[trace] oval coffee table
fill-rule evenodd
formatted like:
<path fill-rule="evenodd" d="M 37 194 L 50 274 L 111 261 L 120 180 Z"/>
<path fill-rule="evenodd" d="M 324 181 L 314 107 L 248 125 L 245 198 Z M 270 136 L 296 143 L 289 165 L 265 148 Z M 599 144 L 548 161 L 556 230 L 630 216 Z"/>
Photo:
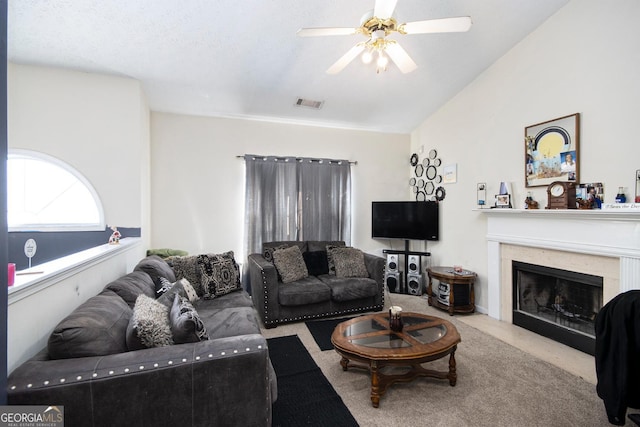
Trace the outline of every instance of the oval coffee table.
<path fill-rule="evenodd" d="M 449 380 L 450 386 L 455 386 L 457 378 L 454 354 L 461 340 L 457 329 L 449 322 L 441 318 L 415 313 L 403 313 L 402 317 L 404 328 L 400 333 L 389 330 L 389 316 L 387 312 L 358 317 L 338 324 L 330 338 L 335 349 L 342 357 L 340 363 L 345 371 L 350 367 L 368 370 L 371 375 L 371 400 L 374 407 L 378 408 L 380 398 L 391 384 L 398 382 L 408 382 L 418 377 L 430 377 Z M 423 368 L 421 364 L 442 358 L 449 354 L 449 371 L 437 371 Z M 402 372 L 397 373 L 399 367 Z"/>

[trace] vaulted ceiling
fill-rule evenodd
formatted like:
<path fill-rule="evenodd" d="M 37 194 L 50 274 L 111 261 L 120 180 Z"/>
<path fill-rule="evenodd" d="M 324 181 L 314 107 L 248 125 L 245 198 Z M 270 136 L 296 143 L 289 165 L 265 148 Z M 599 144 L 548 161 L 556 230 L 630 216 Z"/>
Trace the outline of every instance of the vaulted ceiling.
<path fill-rule="evenodd" d="M 399 0 L 395 10 L 398 23 L 459 16 L 471 16 L 473 24 L 469 32 L 393 36 L 418 65 L 415 71 L 403 75 L 392 63 L 385 72 L 377 73 L 375 65 L 354 60 L 339 74 L 331 75 L 324 72 L 355 44 L 367 39 L 361 35 L 304 38 L 295 36 L 300 27 L 358 27 L 362 16 L 373 8 L 374 0 L 134 0 L 20 0 L 9 2 L 8 59 L 15 63 L 57 67 L 129 77 L 140 81 L 152 111 L 223 117 L 247 118 L 408 134 L 509 50 L 569 1 L 562 0 Z M 295 105 L 298 98 L 324 102 L 318 110 Z"/>

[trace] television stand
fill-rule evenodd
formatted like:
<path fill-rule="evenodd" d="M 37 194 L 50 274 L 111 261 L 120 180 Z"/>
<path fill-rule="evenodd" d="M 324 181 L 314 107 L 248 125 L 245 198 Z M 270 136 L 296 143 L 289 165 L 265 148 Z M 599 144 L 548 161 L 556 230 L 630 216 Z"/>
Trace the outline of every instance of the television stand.
<path fill-rule="evenodd" d="M 404 272 L 402 272 L 404 280 L 405 281 L 401 281 L 401 288 L 395 293 L 405 293 L 403 294 L 411 293 L 408 287 L 410 277 L 409 276 L 409 255 L 415 255 L 421 257 L 427 257 L 431 255 L 430 252 L 412 251 L 409 248 L 409 240 L 405 240 L 405 250 L 400 250 L 384 249 L 383 252 L 385 254 L 395 254 L 404 256 Z M 419 264 L 416 270 L 418 274 L 422 275 L 421 269 Z M 420 289 L 418 295 L 422 295 L 422 289 Z"/>

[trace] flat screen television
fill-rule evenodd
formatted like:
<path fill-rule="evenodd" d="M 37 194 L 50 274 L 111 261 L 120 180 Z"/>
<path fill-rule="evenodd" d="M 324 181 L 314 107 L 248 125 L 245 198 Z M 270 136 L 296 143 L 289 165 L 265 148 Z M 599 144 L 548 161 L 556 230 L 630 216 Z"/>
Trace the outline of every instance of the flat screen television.
<path fill-rule="evenodd" d="M 372 238 L 387 238 L 411 240 L 430 240 L 435 241 L 439 240 L 439 206 L 437 202 L 431 201 L 414 202 L 410 201 L 405 202 L 375 201 L 372 204 Z"/>

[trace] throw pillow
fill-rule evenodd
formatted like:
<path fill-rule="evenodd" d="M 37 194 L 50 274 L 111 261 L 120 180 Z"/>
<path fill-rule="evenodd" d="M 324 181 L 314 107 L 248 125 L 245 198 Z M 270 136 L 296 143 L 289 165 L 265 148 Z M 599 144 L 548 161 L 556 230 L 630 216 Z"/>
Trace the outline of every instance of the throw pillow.
<path fill-rule="evenodd" d="M 308 277 L 309 274 L 300 250 L 299 246 L 292 246 L 285 249 L 279 249 L 273 252 L 274 263 L 283 283 L 289 283 Z"/>
<path fill-rule="evenodd" d="M 170 326 L 174 343 L 178 344 L 183 343 L 197 342 L 209 339 L 205 326 L 197 312 L 189 300 L 176 294 L 173 303 L 170 314 Z"/>
<path fill-rule="evenodd" d="M 187 297 L 190 302 L 196 302 L 199 298 L 195 290 L 191 285 L 187 279 L 183 278 L 173 283 L 169 283 L 168 286 L 169 286 L 168 290 L 158 297 L 157 301 L 169 308 L 172 306 L 174 297 L 177 294 L 183 297 Z"/>
<path fill-rule="evenodd" d="M 354 248 L 344 247 L 342 248 L 334 248 L 331 250 L 337 277 L 369 277 L 364 260 L 364 254 L 361 250 Z"/>
<path fill-rule="evenodd" d="M 326 248 L 329 274 L 332 275 L 336 275 L 335 262 L 334 263 L 333 253 L 333 249 L 342 248 L 346 247 L 344 246 L 332 245 L 327 245 Z"/>
<path fill-rule="evenodd" d="M 134 307 L 132 316 L 127 329 L 127 347 L 131 350 L 145 348 L 168 346 L 173 344 L 172 335 L 169 320 L 169 309 L 158 301 L 141 294 L 137 299 Z"/>
<path fill-rule="evenodd" d="M 199 255 L 198 260 L 201 271 L 201 280 L 203 291 L 203 295 L 205 299 L 211 299 L 242 289 L 240 278 L 240 274 L 239 267 L 233 256 L 233 252 L 230 251 L 222 254 Z"/>
<path fill-rule="evenodd" d="M 273 263 L 273 255 L 274 251 L 281 249 L 285 249 L 290 246 L 288 246 L 283 244 L 282 245 L 272 246 L 265 246 L 263 249 L 263 257 L 268 261 L 272 263 Z"/>
<path fill-rule="evenodd" d="M 167 259 L 168 264 L 174 269 L 176 279 L 186 278 L 196 291 L 199 296 L 203 296 L 204 292 L 200 281 L 201 277 L 200 268 L 198 264 L 198 258 L 195 254 L 194 256 L 186 256 L 182 257 L 178 256 L 172 257 Z"/>
<path fill-rule="evenodd" d="M 326 251 L 312 251 L 310 252 L 304 252 L 302 255 L 309 274 L 311 276 L 317 276 L 329 273 L 328 260 Z"/>

